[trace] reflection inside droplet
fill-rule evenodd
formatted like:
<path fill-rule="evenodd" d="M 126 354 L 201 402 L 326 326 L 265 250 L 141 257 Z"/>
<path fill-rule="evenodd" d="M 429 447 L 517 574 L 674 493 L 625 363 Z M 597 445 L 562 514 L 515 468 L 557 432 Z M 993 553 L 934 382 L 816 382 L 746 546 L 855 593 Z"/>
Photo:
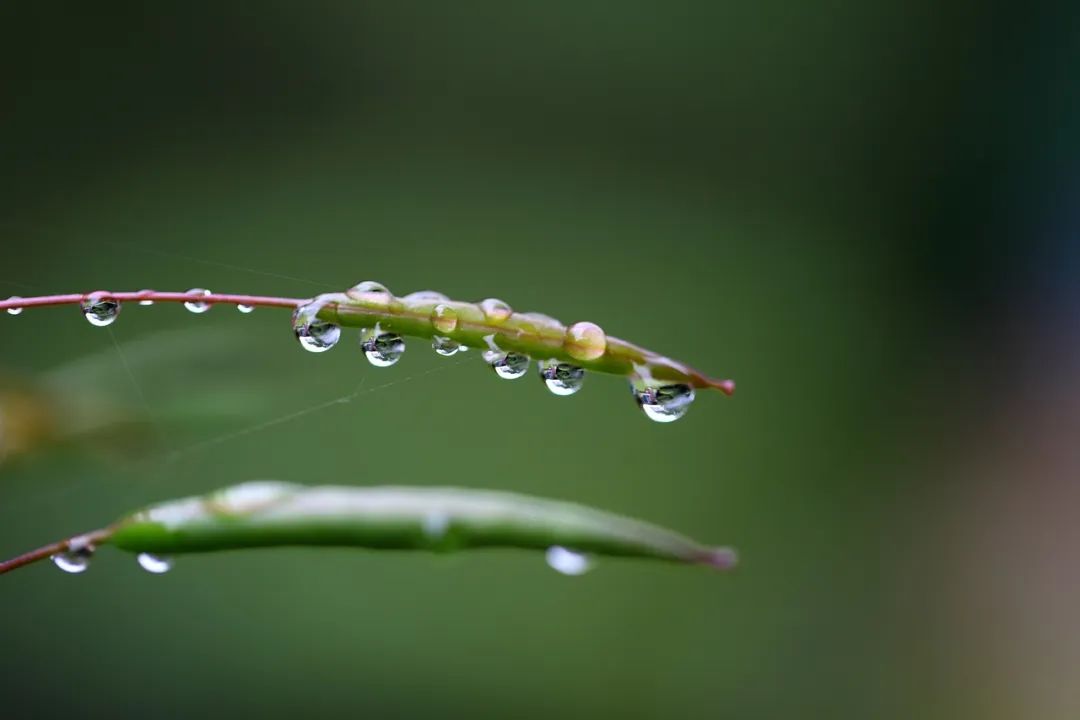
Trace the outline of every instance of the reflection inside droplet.
<path fill-rule="evenodd" d="M 543 361 L 539 365 L 539 373 L 547 388 L 552 394 L 559 396 L 569 396 L 579 391 L 583 385 L 585 377 L 585 369 L 566 363 L 562 363 L 552 359 Z"/>
<path fill-rule="evenodd" d="M 679 419 L 686 414 L 695 398 L 695 391 L 687 384 L 673 384 L 657 386 L 644 384 L 639 380 L 631 382 L 632 391 L 638 404 L 649 419 L 661 423 L 668 423 Z"/>
<path fill-rule="evenodd" d="M 363 341 L 361 345 L 366 358 L 374 367 L 388 367 L 394 365 L 401 357 L 405 351 L 405 341 L 401 336 L 395 333 L 379 333 Z"/>
<path fill-rule="evenodd" d="M 85 298 L 80 304 L 84 316 L 90 324 L 100 328 L 110 325 L 116 320 L 121 308 L 120 302 L 109 297 L 107 293 L 95 292 Z"/>

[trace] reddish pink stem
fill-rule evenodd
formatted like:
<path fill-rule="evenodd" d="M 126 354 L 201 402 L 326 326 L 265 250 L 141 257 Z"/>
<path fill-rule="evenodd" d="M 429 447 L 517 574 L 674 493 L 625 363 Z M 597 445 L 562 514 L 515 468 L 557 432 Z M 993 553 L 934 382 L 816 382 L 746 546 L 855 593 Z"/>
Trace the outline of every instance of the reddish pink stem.
<path fill-rule="evenodd" d="M 111 533 L 109 529 L 101 529 L 79 536 L 68 538 L 49 544 L 7 560 L 0 562 L 0 575 L 66 551 L 72 548 L 72 541 L 77 538 L 84 543 L 88 544 L 91 548 L 107 539 Z"/>
<path fill-rule="evenodd" d="M 146 300 L 157 302 L 170 302 L 179 303 L 193 301 L 210 304 L 224 304 L 295 308 L 307 303 L 308 299 L 289 298 L 265 296 L 227 294 L 204 294 L 185 292 L 162 292 L 146 290 L 134 292 L 120 292 L 96 291 L 91 293 L 39 296 L 23 298 L 14 298 L 0 301 L 0 310 L 45 306 L 72 304 L 79 304 L 93 295 L 101 299 L 111 299 L 121 302 L 136 302 Z"/>

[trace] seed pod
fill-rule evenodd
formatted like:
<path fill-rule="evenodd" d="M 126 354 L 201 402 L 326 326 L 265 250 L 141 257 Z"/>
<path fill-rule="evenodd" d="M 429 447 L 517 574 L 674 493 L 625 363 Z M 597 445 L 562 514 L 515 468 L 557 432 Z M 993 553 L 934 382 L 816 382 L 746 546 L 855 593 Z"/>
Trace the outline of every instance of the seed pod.
<path fill-rule="evenodd" d="M 634 378 L 644 377 L 659 384 L 682 384 L 699 389 L 715 388 L 729 395 L 735 390 L 733 381 L 712 378 L 682 363 L 606 334 L 600 326 L 590 322 L 577 322 L 567 327 L 548 315 L 515 312 L 503 301 L 490 298 L 478 303 L 455 301 L 436 293 L 422 292 L 396 298 L 382 285 L 365 280 L 347 293 L 328 293 L 312 299 L 309 304 L 319 319 L 336 325 L 366 328 L 378 327 L 384 333 L 432 339 L 438 336 L 443 343 L 449 341 L 462 346 L 485 348 L 504 353 L 520 353 L 537 361 L 555 360 L 588 370 Z"/>
<path fill-rule="evenodd" d="M 379 549 L 450 551 L 477 548 L 514 548 L 546 550 L 557 546 L 598 555 L 650 558 L 730 569 L 736 562 L 732 549 L 707 547 L 669 529 L 576 504 L 502 492 L 445 488 L 306 486 L 275 482 L 249 482 L 203 496 L 164 502 L 135 513 L 114 524 L 104 542 L 132 552 L 168 555 L 275 546 L 340 546 Z"/>

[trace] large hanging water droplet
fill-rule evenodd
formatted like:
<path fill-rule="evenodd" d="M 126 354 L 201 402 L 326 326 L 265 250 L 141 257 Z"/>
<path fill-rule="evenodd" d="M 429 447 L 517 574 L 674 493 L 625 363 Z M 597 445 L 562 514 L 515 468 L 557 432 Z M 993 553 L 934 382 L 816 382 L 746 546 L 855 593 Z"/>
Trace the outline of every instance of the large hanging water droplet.
<path fill-rule="evenodd" d="M 515 352 L 504 352 L 489 350 L 483 353 L 484 360 L 489 363 L 499 377 L 506 379 L 516 379 L 525 375 L 529 367 L 530 359 L 527 355 Z"/>
<path fill-rule="evenodd" d="M 22 313 L 24 308 L 20 307 L 13 307 L 7 309 L 7 313 L 14 316 Z M 7 300 L 12 301 L 22 300 L 22 297 L 18 296 L 12 296 Z"/>
<path fill-rule="evenodd" d="M 138 304 L 141 306 L 150 306 L 154 304 L 154 300 L 149 298 L 139 299 Z M 154 293 L 154 291 L 150 289 L 145 289 L 140 291 L 139 290 L 139 295 L 145 295 Z"/>
<path fill-rule="evenodd" d="M 452 356 L 464 349 L 458 342 L 446 337 L 435 335 L 432 340 L 432 347 L 436 353 L 442 356 Z"/>
<path fill-rule="evenodd" d="M 119 301 L 111 298 L 104 292 L 95 292 L 83 299 L 80 304 L 83 313 L 89 323 L 98 327 L 108 326 L 114 322 L 120 311 L 121 307 Z"/>
<path fill-rule="evenodd" d="M 493 298 L 489 298 L 482 301 L 480 304 L 481 309 L 488 320 L 494 323 L 501 323 L 507 320 L 513 312 L 511 307 L 505 302 L 501 300 Z"/>
<path fill-rule="evenodd" d="M 448 333 L 452 332 L 457 328 L 458 320 L 458 314 L 453 308 L 445 304 L 439 304 L 433 308 L 431 316 L 431 321 L 434 328 L 441 333 Z"/>
<path fill-rule="evenodd" d="M 236 307 L 239 312 L 243 314 L 248 314 L 252 313 L 254 309 L 254 305 L 242 304 L 238 304 Z"/>
<path fill-rule="evenodd" d="M 637 402 L 649 419 L 657 422 L 666 423 L 675 421 L 684 416 L 689 409 L 695 397 L 694 389 L 687 384 L 673 384 L 657 386 L 649 385 L 644 385 L 640 383 L 632 383 L 632 391 Z"/>
<path fill-rule="evenodd" d="M 158 556 L 148 553 L 141 553 L 137 555 L 137 562 L 145 571 L 155 574 L 162 574 L 167 572 L 172 569 L 173 562 L 170 558 Z"/>
<path fill-rule="evenodd" d="M 579 391 L 584 383 L 585 375 L 584 369 L 570 364 L 557 361 L 553 359 L 543 361 L 539 365 L 539 373 L 548 390 L 556 396 L 569 396 Z"/>
<path fill-rule="evenodd" d="M 545 558 L 548 565 L 559 573 L 570 576 L 581 576 L 591 569 L 592 564 L 587 556 L 560 546 L 551 546 L 546 552 Z"/>
<path fill-rule="evenodd" d="M 184 302 L 184 307 L 189 311 L 196 314 L 204 313 L 210 309 L 211 304 L 194 299 Z M 210 290 L 199 288 L 193 288 L 185 293 L 186 295 L 201 296 L 208 296 L 212 294 Z"/>
<path fill-rule="evenodd" d="M 57 567 L 65 572 L 73 574 L 81 573 L 87 570 L 89 566 L 93 551 L 88 547 L 77 549 L 70 549 L 66 551 L 52 555 L 50 559 Z"/>
<path fill-rule="evenodd" d="M 388 367 L 394 365 L 404 353 L 406 348 L 404 340 L 401 336 L 395 333 L 384 333 L 380 332 L 367 339 L 362 339 L 361 345 L 367 359 L 375 367 Z"/>
<path fill-rule="evenodd" d="M 325 352 L 333 347 L 339 342 L 341 334 L 341 328 L 335 324 L 319 319 L 317 314 L 321 306 L 310 304 L 299 308 L 293 313 L 293 327 L 294 333 L 301 346 L 307 351 L 317 353 Z"/>

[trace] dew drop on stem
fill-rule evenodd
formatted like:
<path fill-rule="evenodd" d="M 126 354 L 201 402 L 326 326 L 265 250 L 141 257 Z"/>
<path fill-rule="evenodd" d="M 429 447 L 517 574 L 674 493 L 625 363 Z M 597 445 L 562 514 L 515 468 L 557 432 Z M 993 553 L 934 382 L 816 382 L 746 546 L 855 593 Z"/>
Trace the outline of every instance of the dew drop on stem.
<path fill-rule="evenodd" d="M 656 422 L 665 423 L 672 422 L 684 416 L 689 409 L 695 397 L 694 389 L 687 384 L 657 384 L 653 381 L 647 383 L 639 378 L 631 381 L 631 388 L 636 401 L 648 418 Z"/>
<path fill-rule="evenodd" d="M 443 293 L 431 290 L 424 290 L 411 293 L 403 297 L 402 300 L 408 302 L 449 302 L 450 298 Z"/>
<path fill-rule="evenodd" d="M 510 305 L 504 301 L 493 298 L 489 298 L 481 301 L 480 306 L 487 320 L 494 323 L 501 323 L 506 321 L 511 315 L 513 311 Z"/>
<path fill-rule="evenodd" d="M 341 334 L 341 328 L 335 324 L 319 319 L 316 315 L 322 307 L 322 303 L 314 302 L 298 308 L 293 312 L 293 327 L 294 333 L 302 348 L 310 352 L 317 353 L 324 352 L 332 348 L 339 342 Z"/>
<path fill-rule="evenodd" d="M 585 371 L 581 368 L 568 363 L 560 362 L 554 359 L 550 359 L 541 362 L 538 367 L 540 377 L 549 391 L 556 396 L 567 396 L 572 395 L 579 391 L 583 385 L 585 377 Z"/>
<path fill-rule="evenodd" d="M 390 295 L 389 289 L 384 285 L 378 282 L 369 280 L 358 283 L 346 293 L 350 295 L 356 294 L 375 293 Z"/>
<path fill-rule="evenodd" d="M 375 367 L 388 367 L 396 364 L 404 353 L 406 348 L 404 339 L 396 333 L 381 333 L 377 330 L 368 337 L 361 337 L 361 346 L 367 360 Z"/>
<path fill-rule="evenodd" d="M 527 372 L 530 362 L 530 358 L 522 353 L 512 352 L 504 352 L 493 350 L 488 350 L 483 352 L 483 358 L 493 369 L 500 378 L 507 379 L 516 379 L 524 376 Z"/>
<path fill-rule="evenodd" d="M 67 573 L 74 574 L 82 573 L 88 569 L 93 552 L 88 546 L 83 548 L 71 549 L 52 555 L 51 560 L 59 569 Z"/>
<path fill-rule="evenodd" d="M 13 316 L 18 315 L 22 313 L 24 308 L 20 307 L 13 307 L 7 309 L 7 313 Z M 23 299 L 19 296 L 12 296 L 7 300 L 15 301 Z"/>
<path fill-rule="evenodd" d="M 196 314 L 200 314 L 204 313 L 210 309 L 211 305 L 196 298 L 184 302 L 184 307 L 189 311 Z M 186 295 L 197 296 L 208 296 L 212 294 L 210 290 L 199 288 L 193 288 L 185 293 Z"/>
<path fill-rule="evenodd" d="M 459 343 L 447 337 L 435 335 L 432 340 L 432 347 L 437 354 L 448 357 L 456 354 L 464 349 Z"/>
<path fill-rule="evenodd" d="M 440 303 L 433 308 L 431 316 L 431 322 L 433 327 L 439 332 L 444 334 L 453 332 L 457 328 L 458 322 L 458 314 L 453 308 L 446 304 Z"/>
<path fill-rule="evenodd" d="M 99 291 L 89 295 L 81 301 L 80 305 L 84 316 L 91 325 L 98 327 L 104 327 L 110 325 L 116 320 L 121 308 L 119 301 L 111 298 L 107 293 Z"/>
<path fill-rule="evenodd" d="M 254 306 L 246 304 L 238 304 L 236 307 L 239 312 L 243 314 L 251 314 L 254 310 Z"/>
<path fill-rule="evenodd" d="M 172 569 L 173 561 L 169 558 L 155 555 L 148 553 L 141 553 L 137 555 L 137 561 L 141 568 L 146 571 L 153 574 L 163 574 Z"/>
<path fill-rule="evenodd" d="M 606 335 L 601 327 L 591 322 L 576 322 L 567 329 L 564 340 L 564 346 L 568 354 L 576 360 L 583 361 L 597 360 L 606 353 L 607 343 Z"/>
<path fill-rule="evenodd" d="M 154 303 L 154 299 L 145 298 L 138 301 L 138 305 L 143 306 L 152 306 Z M 141 295 L 147 295 L 155 292 L 151 289 L 144 289 L 138 292 Z"/>
<path fill-rule="evenodd" d="M 583 575 L 591 569 L 592 563 L 586 555 L 573 551 L 561 546 L 551 546 L 546 552 L 545 558 L 547 563 L 551 568 L 564 575 L 573 576 Z"/>

